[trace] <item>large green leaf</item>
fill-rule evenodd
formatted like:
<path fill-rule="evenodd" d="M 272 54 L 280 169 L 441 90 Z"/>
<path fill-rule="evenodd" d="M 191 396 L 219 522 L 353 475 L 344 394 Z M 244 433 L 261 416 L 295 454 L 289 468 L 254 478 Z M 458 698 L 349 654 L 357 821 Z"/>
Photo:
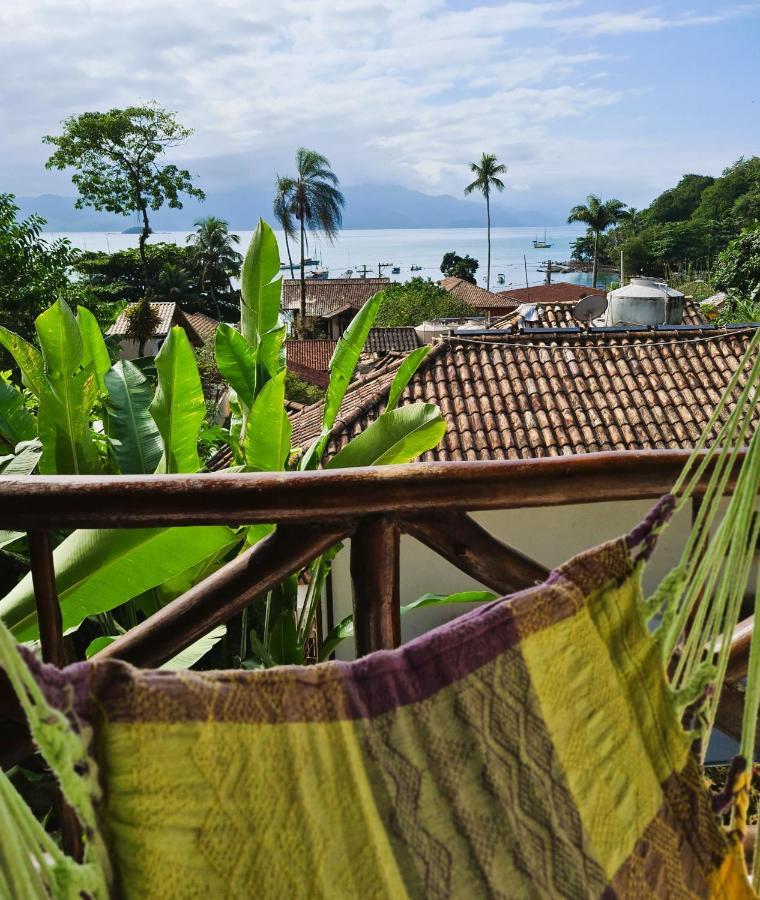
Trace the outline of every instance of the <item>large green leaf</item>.
<path fill-rule="evenodd" d="M 35 347 L 13 332 L 0 325 L 0 344 L 11 354 L 22 373 L 25 383 L 38 398 L 43 391 L 45 382 L 44 375 L 44 367 L 42 356 Z"/>
<path fill-rule="evenodd" d="M 221 375 L 235 392 L 239 401 L 246 412 L 251 408 L 256 390 L 256 352 L 247 339 L 233 327 L 227 324 L 220 324 L 217 328 L 215 340 L 215 354 L 217 366 Z"/>
<path fill-rule="evenodd" d="M 287 325 L 281 324 L 271 329 L 262 335 L 258 351 L 259 369 L 263 370 L 259 375 L 259 383 L 263 383 L 267 377 L 272 377 L 285 368 L 284 344 L 287 334 Z"/>
<path fill-rule="evenodd" d="M 246 468 L 255 471 L 279 471 L 283 469 L 290 450 L 291 424 L 284 407 L 286 370 L 284 370 L 265 384 L 255 401 L 250 413 L 244 439 L 243 446 Z"/>
<path fill-rule="evenodd" d="M 432 349 L 432 345 L 426 345 L 416 349 L 407 356 L 397 371 L 392 382 L 386 407 L 386 411 L 391 411 L 396 408 L 403 392 L 411 378 Z"/>
<path fill-rule="evenodd" d="M 76 320 L 78 324 L 83 346 L 82 364 L 86 366 L 91 363 L 97 380 L 99 389 L 104 394 L 106 390 L 104 377 L 111 367 L 111 361 L 100 328 L 94 315 L 83 306 L 78 306 Z"/>
<path fill-rule="evenodd" d="M 13 447 L 23 441 L 30 440 L 36 436 L 37 431 L 35 419 L 26 407 L 23 394 L 13 385 L 0 376 L 0 435 Z"/>
<path fill-rule="evenodd" d="M 11 544 L 24 537 L 25 533 L 5 530 L 0 530 L 0 549 Z"/>
<path fill-rule="evenodd" d="M 199 639 L 158 668 L 166 670 L 177 670 L 188 669 L 209 652 L 226 634 L 226 625 L 221 625 Z"/>
<path fill-rule="evenodd" d="M 339 340 L 329 364 L 330 378 L 324 402 L 322 432 L 302 458 L 300 469 L 315 468 L 319 463 L 331 429 L 335 422 L 342 402 L 378 311 L 383 295 L 380 291 L 366 303 L 355 317 Z"/>
<path fill-rule="evenodd" d="M 90 424 L 90 412 L 97 397 L 98 387 L 91 361 L 83 368 L 84 345 L 77 322 L 69 306 L 62 300 L 58 300 L 35 320 L 35 324 L 45 367 L 45 375 L 39 397 L 38 430 L 43 450 L 40 466 L 40 474 L 88 474 L 98 472 L 101 467 Z"/>
<path fill-rule="evenodd" d="M 264 334 L 277 326 L 279 314 L 281 289 L 279 248 L 273 230 L 264 221 L 260 220 L 245 256 L 241 272 L 241 333 L 256 351 Z"/>
<path fill-rule="evenodd" d="M 120 471 L 124 474 L 150 474 L 156 470 L 162 454 L 161 436 L 149 410 L 155 391 L 137 367 L 128 360 L 118 362 L 105 375 L 105 382 L 108 393 L 108 413 L 106 427 Z"/>
<path fill-rule="evenodd" d="M 417 609 L 428 607 L 439 607 L 459 603 L 488 602 L 497 599 L 494 593 L 484 590 L 472 590 L 446 595 L 428 593 L 408 604 L 400 606 L 400 614 L 404 615 Z M 326 660 L 344 640 L 354 635 L 354 626 L 353 615 L 349 615 L 336 624 L 324 639 L 319 656 L 320 661 Z"/>
<path fill-rule="evenodd" d="M 0 473 L 7 476 L 24 476 L 31 475 L 39 463 L 42 453 L 40 440 L 34 439 L 33 440 L 20 443 L 16 446 L 14 454 L 0 458 Z"/>
<path fill-rule="evenodd" d="M 445 423 L 438 407 L 433 404 L 415 403 L 384 413 L 366 429 L 358 435 L 329 461 L 326 468 L 344 468 L 361 466 L 386 465 L 410 462 L 439 443 L 445 432 Z"/>
<path fill-rule="evenodd" d="M 199 526 L 167 528 L 106 530 L 78 530 L 65 539 L 54 551 L 56 582 L 62 613 L 64 629 L 76 627 L 87 617 L 110 610 L 171 578 L 210 556 L 233 539 L 231 529 L 223 526 Z M 19 640 L 30 640 L 38 635 L 31 574 L 28 575 L 0 601 L 0 617 Z"/>
<path fill-rule="evenodd" d="M 205 414 L 205 401 L 196 361 L 186 333 L 182 328 L 174 326 L 155 359 L 158 376 L 158 387 L 150 408 L 150 412 L 158 427 L 163 443 L 163 453 L 157 471 L 164 473 L 192 473 L 198 471 L 200 464 L 197 449 L 198 436 Z"/>

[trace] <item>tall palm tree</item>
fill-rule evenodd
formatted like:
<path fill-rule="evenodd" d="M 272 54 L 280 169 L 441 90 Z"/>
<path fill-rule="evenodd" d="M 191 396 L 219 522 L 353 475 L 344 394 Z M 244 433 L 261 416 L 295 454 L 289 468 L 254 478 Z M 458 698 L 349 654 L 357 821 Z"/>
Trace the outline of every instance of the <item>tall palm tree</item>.
<path fill-rule="evenodd" d="M 277 193 L 274 203 L 274 211 L 282 225 L 286 235 L 295 236 L 295 221 L 297 221 L 300 235 L 300 310 L 298 330 L 300 336 L 304 337 L 306 312 L 305 255 L 307 242 L 306 231 L 321 231 L 332 243 L 342 223 L 342 209 L 346 200 L 339 189 L 338 177 L 331 170 L 329 160 L 318 152 L 300 147 L 296 153 L 296 177 L 278 176 L 276 184 Z"/>
<path fill-rule="evenodd" d="M 592 286 L 596 289 L 598 276 L 599 237 L 601 233 L 611 226 L 628 217 L 628 211 L 626 205 L 617 199 L 611 199 L 603 203 L 597 195 L 588 195 L 586 204 L 581 204 L 574 206 L 568 217 L 568 223 L 579 222 L 587 224 L 594 234 L 594 243 L 592 281 Z"/>
<path fill-rule="evenodd" d="M 219 304 L 215 291 L 216 287 L 223 286 L 230 290 L 231 286 L 230 279 L 239 274 L 243 256 L 233 248 L 239 243 L 239 236 L 229 232 L 228 222 L 214 216 L 194 221 L 195 232 L 187 237 L 187 241 L 193 248 L 200 270 L 200 289 L 202 293 L 208 289 L 216 311 L 217 320 L 222 320 Z"/>
<path fill-rule="evenodd" d="M 289 208 L 289 192 L 291 179 L 276 175 L 276 193 L 273 205 L 273 214 L 282 227 L 285 237 L 286 249 L 289 265 L 289 273 L 292 278 L 294 268 L 290 248 L 290 239 L 295 238 L 295 229 L 292 215 Z"/>
<path fill-rule="evenodd" d="M 181 265 L 170 263 L 166 263 L 159 274 L 157 282 L 157 294 L 171 301 L 180 302 L 182 298 L 190 293 L 193 287 L 193 279 L 190 273 Z"/>
<path fill-rule="evenodd" d="M 507 169 L 506 165 L 499 164 L 495 155 L 483 153 L 480 162 L 470 164 L 470 169 L 476 176 L 475 180 L 465 188 L 464 192 L 466 196 L 476 190 L 482 193 L 486 200 L 487 218 L 487 234 L 488 250 L 487 273 L 487 289 L 490 290 L 491 244 L 490 197 L 492 188 L 502 192 L 505 186 L 503 182 L 498 176 L 506 173 Z"/>

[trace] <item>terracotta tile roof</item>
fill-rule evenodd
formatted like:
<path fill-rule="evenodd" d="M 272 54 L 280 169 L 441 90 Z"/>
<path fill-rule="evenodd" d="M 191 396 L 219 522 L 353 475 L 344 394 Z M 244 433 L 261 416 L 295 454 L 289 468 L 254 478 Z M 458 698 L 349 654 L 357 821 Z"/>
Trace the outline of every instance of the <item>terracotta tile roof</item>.
<path fill-rule="evenodd" d="M 527 329 L 531 327 L 552 328 L 562 328 L 577 327 L 578 323 L 571 314 L 576 302 L 523 304 L 524 309 L 532 305 L 535 309 L 538 318 L 531 322 L 525 322 L 523 327 Z M 708 324 L 707 319 L 701 311 L 699 303 L 695 302 L 692 297 L 686 296 L 684 303 L 684 315 L 683 324 L 698 326 Z M 524 310 L 518 307 L 513 313 L 491 322 L 491 328 L 503 329 L 508 328 L 515 328 L 520 321 Z"/>
<path fill-rule="evenodd" d="M 440 446 L 424 455 L 423 460 L 465 460 L 544 457 L 608 450 L 692 448 L 748 344 L 750 330 L 703 330 L 582 333 L 524 334 L 484 341 L 450 339 L 435 346 L 406 389 L 401 403 L 423 400 L 439 405 L 448 428 Z M 329 457 L 382 412 L 398 359 L 350 386 L 326 452 Z M 294 446 L 307 446 L 319 432 L 323 404 L 315 404 L 292 418 Z"/>
<path fill-rule="evenodd" d="M 286 360 L 288 368 L 296 366 L 323 372 L 328 371 L 328 365 L 337 344 L 337 340 L 323 339 L 312 339 L 308 340 L 286 340 L 285 345 Z"/>
<path fill-rule="evenodd" d="M 420 345 L 415 329 L 411 327 L 374 327 L 370 331 L 365 347 L 365 351 L 376 353 L 387 351 L 407 352 L 415 349 Z"/>
<path fill-rule="evenodd" d="M 512 309 L 516 304 L 500 295 L 486 290 L 461 278 L 450 276 L 438 282 L 439 286 L 475 309 Z"/>
<path fill-rule="evenodd" d="M 177 304 L 174 302 L 152 302 L 151 307 L 159 316 L 159 322 L 154 336 L 165 339 L 175 321 L 177 310 Z M 128 330 L 128 323 L 127 310 L 133 307 L 130 306 L 121 313 L 114 324 L 108 330 L 107 335 L 126 335 Z"/>
<path fill-rule="evenodd" d="M 499 298 L 511 299 L 518 304 L 526 303 L 551 302 L 576 302 L 583 297 L 594 294 L 606 296 L 607 290 L 563 282 L 554 282 L 548 285 L 542 284 L 525 288 L 509 289 L 498 293 Z"/>
<path fill-rule="evenodd" d="M 360 279 L 360 278 L 338 279 L 306 279 L 306 293 L 307 315 L 311 317 L 328 317 L 348 309 L 359 309 L 376 293 L 389 283 L 389 278 Z M 300 306 L 300 279 L 283 279 L 282 298 L 281 302 L 283 310 L 298 310 Z"/>
<path fill-rule="evenodd" d="M 204 343 L 211 341 L 214 337 L 219 323 L 218 321 L 200 312 L 191 313 L 183 312 L 185 318 L 196 333 Z"/>

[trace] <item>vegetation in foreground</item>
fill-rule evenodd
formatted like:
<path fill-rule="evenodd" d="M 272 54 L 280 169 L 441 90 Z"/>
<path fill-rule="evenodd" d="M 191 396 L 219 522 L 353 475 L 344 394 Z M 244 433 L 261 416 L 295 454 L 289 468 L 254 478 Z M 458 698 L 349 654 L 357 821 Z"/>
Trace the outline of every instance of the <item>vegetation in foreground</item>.
<path fill-rule="evenodd" d="M 463 301 L 444 290 L 429 279 L 416 277 L 404 283 L 391 283 L 382 291 L 382 300 L 377 314 L 376 325 L 387 327 L 416 326 L 426 321 L 449 317 L 467 317 L 475 314 L 473 308 Z"/>

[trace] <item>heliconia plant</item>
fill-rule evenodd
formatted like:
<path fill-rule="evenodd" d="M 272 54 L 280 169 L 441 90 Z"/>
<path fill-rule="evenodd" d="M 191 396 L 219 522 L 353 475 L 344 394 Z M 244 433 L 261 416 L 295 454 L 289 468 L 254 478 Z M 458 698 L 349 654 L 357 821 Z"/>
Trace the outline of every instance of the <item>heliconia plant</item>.
<path fill-rule="evenodd" d="M 0 436 L 11 452 L 0 456 L 0 474 L 102 474 L 195 473 L 204 468 L 197 449 L 206 411 L 198 368 L 188 337 L 181 328 L 173 328 L 155 358 L 156 384 L 133 362 L 122 360 L 112 365 L 104 339 L 92 314 L 81 306 L 76 314 L 60 299 L 36 319 L 39 350 L 6 328 L 0 328 L 0 342 L 16 361 L 25 391 L 0 377 Z M 362 308 L 339 341 L 330 364 L 321 432 L 309 448 L 293 448 L 285 400 L 285 326 L 280 317 L 281 284 L 278 244 L 270 227 L 260 220 L 242 266 L 240 329 L 220 323 L 214 341 L 216 364 L 229 389 L 231 416 L 227 436 L 238 471 L 255 472 L 317 468 L 383 297 L 378 293 Z M 77 530 L 65 537 L 53 553 L 64 626 L 71 633 L 88 619 L 98 622 L 103 633 L 90 648 L 90 653 L 201 580 L 219 566 L 272 531 L 274 526 L 204 526 L 111 530 Z M 296 578 L 289 579 L 243 614 L 236 663 L 251 666 L 305 661 L 305 646 L 312 631 L 324 581 L 338 547 L 311 563 L 305 601 L 299 604 Z M 436 445 L 446 428 L 438 407 L 424 402 L 398 407 L 403 390 L 430 348 L 423 347 L 409 355 L 397 371 L 384 413 L 329 461 L 328 467 L 376 465 L 409 462 Z M 20 640 L 34 640 L 38 635 L 31 575 L 27 574 L 0 602 L 0 616 Z M 192 664 L 225 635 L 221 629 L 183 653 L 177 664 Z M 0 547 L 24 540 L 19 533 L 2 532 Z"/>

